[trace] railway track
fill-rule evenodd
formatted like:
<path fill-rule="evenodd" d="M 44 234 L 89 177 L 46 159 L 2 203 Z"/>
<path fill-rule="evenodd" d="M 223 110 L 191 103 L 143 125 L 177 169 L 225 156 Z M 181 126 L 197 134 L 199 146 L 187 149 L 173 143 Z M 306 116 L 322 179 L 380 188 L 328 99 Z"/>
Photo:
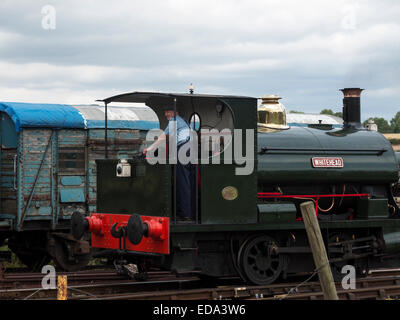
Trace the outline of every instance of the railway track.
<path fill-rule="evenodd" d="M 71 299 L 78 294 L 92 297 L 98 294 L 111 294 L 125 292 L 134 292 L 148 290 L 155 290 L 178 289 L 190 288 L 200 281 L 198 277 L 192 273 L 187 273 L 175 274 L 170 272 L 158 271 L 149 272 L 146 281 L 132 279 L 126 275 L 118 275 L 114 269 L 108 269 L 104 270 L 88 271 L 57 273 L 57 275 L 66 275 L 68 280 L 68 292 Z M 44 274 L 38 273 L 10 273 L 3 276 L 0 280 L 0 299 L 55 299 L 57 295 L 57 289 L 43 289 L 41 284 Z"/>
<path fill-rule="evenodd" d="M 0 289 L 25 288 L 36 287 L 40 285 L 42 280 L 45 275 L 40 273 L 8 273 L 0 279 Z M 57 275 L 66 275 L 70 283 L 92 283 L 98 281 L 112 281 L 121 280 L 127 278 L 117 274 L 112 270 L 98 270 L 100 271 L 92 272 L 89 271 L 85 272 L 80 272 L 60 273 Z"/>
<path fill-rule="evenodd" d="M 323 299 L 323 295 L 319 282 L 310 282 L 300 287 L 293 293 L 289 294 L 290 290 L 298 285 L 298 283 L 288 283 L 264 286 L 224 286 L 213 288 L 207 288 L 187 290 L 176 290 L 152 292 L 146 292 L 128 293 L 97 296 L 95 299 L 108 300 L 205 300 L 224 300 L 228 299 L 257 300 L 308 300 Z M 343 290 L 340 283 L 336 283 L 339 298 L 345 300 L 376 299 L 384 299 L 400 297 L 400 275 L 395 276 L 385 276 L 366 278 L 358 281 L 355 290 Z M 77 299 L 92 299 L 94 298 L 81 295 L 74 298 Z"/>
<path fill-rule="evenodd" d="M 304 300 L 323 299 L 323 295 L 319 281 L 313 281 L 305 284 L 297 288 L 295 292 L 289 294 L 299 283 L 286 283 L 263 286 L 240 286 L 234 285 L 220 286 L 213 288 L 205 288 L 186 290 L 176 290 L 152 292 L 145 292 L 127 293 L 97 296 L 96 299 L 109 300 L 197 300 L 201 299 L 218 300 L 233 299 L 266 300 L 280 300 L 289 299 Z M 336 283 L 336 287 L 338 291 L 339 298 L 345 300 L 372 299 L 380 299 L 397 298 L 400 294 L 400 269 L 394 269 L 392 270 L 381 270 L 373 272 L 367 277 L 358 279 L 355 290 L 343 290 L 340 283 Z M 75 299 L 93 299 L 93 297 L 87 297 L 83 296 L 76 296 Z"/>
<path fill-rule="evenodd" d="M 106 300 L 197 300 L 201 299 L 218 300 L 237 300 L 241 299 L 250 300 L 304 300 L 323 299 L 323 295 L 319 281 L 307 282 L 300 286 L 298 282 L 291 282 L 262 286 L 248 286 L 243 284 L 236 278 L 226 279 L 222 282 L 214 284 L 203 280 L 194 274 L 188 273 L 179 275 L 168 272 L 150 272 L 147 281 L 138 281 L 116 274 L 114 270 L 97 270 L 96 272 L 86 271 L 64 274 L 68 276 L 68 299 L 75 300 L 97 299 Z M 390 270 L 378 270 L 371 272 L 366 278 L 357 278 L 356 289 L 350 290 L 343 290 L 340 283 L 336 283 L 337 292 L 340 299 L 345 300 L 374 299 L 397 299 L 400 295 L 400 268 Z M 56 289 L 42 290 L 39 285 L 44 274 L 17 274 L 13 273 L 0 280 L 0 299 L 55 299 L 57 294 Z M 15 287 L 15 283 L 23 283 L 22 287 Z M 5 287 L 13 282 L 14 287 Z"/>

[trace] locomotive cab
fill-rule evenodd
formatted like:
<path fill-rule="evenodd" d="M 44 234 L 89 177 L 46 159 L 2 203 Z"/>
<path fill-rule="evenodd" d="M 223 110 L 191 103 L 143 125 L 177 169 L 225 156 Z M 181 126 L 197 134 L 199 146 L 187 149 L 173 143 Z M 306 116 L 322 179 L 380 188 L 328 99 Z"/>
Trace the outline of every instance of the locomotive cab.
<path fill-rule="evenodd" d="M 232 157 L 232 151 L 235 140 L 244 139 L 245 129 L 254 128 L 256 121 L 256 99 L 247 97 L 219 96 L 189 94 L 177 94 L 143 93 L 135 92 L 110 98 L 103 100 L 107 104 L 113 102 L 144 103 L 154 111 L 158 118 L 162 130 L 169 124 L 164 115 L 163 106 L 175 104 L 176 112 L 190 125 L 195 142 L 192 147 L 198 150 L 193 150 L 197 155 L 194 160 L 195 173 L 192 178 L 192 208 L 195 218 L 194 224 L 207 224 L 244 222 L 253 223 L 257 221 L 257 209 L 249 210 L 247 204 L 256 202 L 256 176 L 253 171 L 250 175 L 242 176 L 235 174 L 237 167 L 243 167 L 242 163 L 238 164 L 227 159 Z M 105 160 L 98 160 L 98 194 L 97 211 L 105 213 L 119 213 L 124 214 L 135 213 L 168 217 L 173 224 L 177 223 L 174 181 L 174 165 L 167 156 L 165 164 L 150 164 L 138 154 L 137 158 L 128 160 L 132 167 L 130 177 L 119 177 L 115 174 L 116 166 L 123 166 L 115 161 Z M 256 137 L 255 133 L 251 132 L 252 136 L 250 149 L 253 153 L 248 156 L 250 161 L 254 161 Z M 241 196 L 236 195 L 237 201 L 226 200 L 228 190 L 233 190 Z M 230 214 L 221 214 L 220 208 L 228 205 Z M 233 136 L 234 129 L 242 129 L 243 135 Z M 154 141 L 143 141 L 142 149 Z M 231 185 L 226 185 L 226 181 L 230 181 Z"/>

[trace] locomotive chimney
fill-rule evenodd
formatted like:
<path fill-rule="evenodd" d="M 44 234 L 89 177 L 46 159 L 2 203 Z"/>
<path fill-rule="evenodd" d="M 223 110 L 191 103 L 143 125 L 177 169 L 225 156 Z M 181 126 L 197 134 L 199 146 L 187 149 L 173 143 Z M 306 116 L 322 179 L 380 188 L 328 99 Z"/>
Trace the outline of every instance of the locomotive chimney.
<path fill-rule="evenodd" d="M 343 104 L 343 128 L 348 128 L 360 130 L 364 129 L 361 124 L 360 107 L 360 100 L 361 92 L 365 89 L 355 88 L 345 88 L 340 90 L 344 93 Z"/>

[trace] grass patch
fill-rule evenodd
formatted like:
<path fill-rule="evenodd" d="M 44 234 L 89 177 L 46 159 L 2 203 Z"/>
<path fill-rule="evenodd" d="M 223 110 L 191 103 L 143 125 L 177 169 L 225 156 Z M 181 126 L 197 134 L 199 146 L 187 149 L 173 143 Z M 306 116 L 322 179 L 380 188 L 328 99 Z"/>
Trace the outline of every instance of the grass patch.
<path fill-rule="evenodd" d="M 12 251 L 10 251 L 7 245 L 0 247 L 0 251 L 4 252 L 8 251 L 11 252 L 11 261 L 4 261 L 2 262 L 3 268 L 21 268 L 26 267 L 18 258 Z"/>
<path fill-rule="evenodd" d="M 88 264 L 88 266 L 95 266 L 104 265 L 104 261 L 100 258 L 95 258 L 91 260 L 90 260 Z"/>

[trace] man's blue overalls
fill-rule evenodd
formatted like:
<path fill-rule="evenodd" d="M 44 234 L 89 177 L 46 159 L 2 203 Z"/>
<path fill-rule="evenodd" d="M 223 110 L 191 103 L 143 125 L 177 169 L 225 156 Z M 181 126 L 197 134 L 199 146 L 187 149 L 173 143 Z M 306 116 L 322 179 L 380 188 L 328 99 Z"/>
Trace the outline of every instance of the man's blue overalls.
<path fill-rule="evenodd" d="M 180 162 L 178 157 L 176 168 L 176 189 L 177 219 L 194 220 L 194 213 L 192 209 L 192 187 L 194 176 L 193 164 L 189 163 L 185 165 Z M 177 147 L 177 155 L 179 155 L 179 151 L 182 146 L 190 141 L 190 127 L 184 119 L 177 115 L 176 116 L 176 125 Z M 174 122 L 174 118 L 171 118 L 167 127 L 164 132 L 167 135 L 171 134 L 169 133 L 170 124 Z M 186 156 L 190 157 L 190 150 L 188 150 Z"/>

